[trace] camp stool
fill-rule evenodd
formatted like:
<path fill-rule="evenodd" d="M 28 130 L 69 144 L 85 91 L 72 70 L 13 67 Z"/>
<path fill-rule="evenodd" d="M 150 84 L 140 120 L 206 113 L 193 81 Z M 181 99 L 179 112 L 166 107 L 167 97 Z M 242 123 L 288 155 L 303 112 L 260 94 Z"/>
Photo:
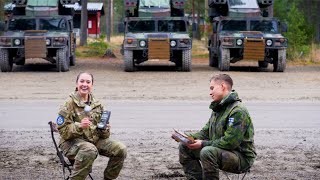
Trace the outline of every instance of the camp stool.
<path fill-rule="evenodd" d="M 56 142 L 54 135 L 54 133 L 58 133 L 57 124 L 51 121 L 47 123 L 50 125 L 50 129 L 52 140 L 54 144 L 56 151 L 56 153 L 58 157 L 62 167 L 64 180 L 69 180 L 72 172 L 72 168 L 75 160 L 69 159 L 63 155 L 62 151 L 59 148 Z M 91 177 L 91 172 L 90 170 L 89 176 L 91 180 L 93 180 L 92 175 Z M 66 174 L 66 170 L 68 170 L 68 175 Z"/>

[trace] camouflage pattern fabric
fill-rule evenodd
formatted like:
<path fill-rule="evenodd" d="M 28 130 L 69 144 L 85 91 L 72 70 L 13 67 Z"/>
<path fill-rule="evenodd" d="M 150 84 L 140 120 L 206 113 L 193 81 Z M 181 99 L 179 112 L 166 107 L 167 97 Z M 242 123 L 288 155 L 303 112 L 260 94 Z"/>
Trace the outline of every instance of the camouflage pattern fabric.
<path fill-rule="evenodd" d="M 88 113 L 84 112 L 85 103 L 80 100 L 80 96 L 77 92 L 73 92 L 66 101 L 63 106 L 60 107 L 59 115 L 63 117 L 63 122 L 57 122 L 59 132 L 61 137 L 60 144 L 65 141 L 77 138 L 80 138 L 92 143 L 95 144 L 99 138 L 108 138 L 110 134 L 109 130 L 102 131 L 98 131 L 96 128 L 99 121 L 101 117 L 103 111 L 103 107 L 100 102 L 96 100 L 92 94 L 90 94 L 89 103 L 92 110 Z M 92 122 L 89 128 L 83 129 L 81 127 L 81 120 L 86 117 L 89 117 Z"/>
<path fill-rule="evenodd" d="M 196 139 L 204 140 L 202 142 L 203 149 L 190 153 L 180 146 L 180 162 L 184 167 L 185 173 L 200 178 L 199 174 L 203 174 L 205 179 L 214 179 L 220 176 L 218 170 L 219 169 L 237 173 L 246 169 L 252 165 L 256 156 L 254 144 L 254 130 L 250 115 L 247 110 L 241 102 L 236 92 L 232 91 L 229 95 L 224 98 L 219 102 L 212 102 L 209 108 L 213 110 L 211 117 L 205 126 L 199 132 L 189 135 Z M 200 160 L 202 164 L 202 169 L 199 170 L 196 164 Z"/>
<path fill-rule="evenodd" d="M 232 151 L 228 151 L 223 149 L 211 146 L 207 146 L 201 149 L 193 150 L 189 149 L 186 145 L 180 144 L 179 149 L 180 153 L 179 154 L 179 160 L 183 167 L 184 171 L 186 174 L 187 179 L 194 180 L 200 180 L 204 179 L 213 180 L 219 179 L 219 169 L 225 171 L 234 173 L 238 173 L 242 170 L 248 169 L 251 166 L 246 162 L 244 157 L 240 154 L 236 152 Z M 201 160 L 201 165 L 200 163 Z"/>
<path fill-rule="evenodd" d="M 110 133 L 109 129 L 103 130 L 99 130 L 96 128 L 101 116 L 102 111 L 103 113 L 103 107 L 100 102 L 96 100 L 92 94 L 90 94 L 89 103 L 91 110 L 88 114 L 84 111 L 85 103 L 81 102 L 79 92 L 73 92 L 60 109 L 57 121 L 58 129 L 61 137 L 59 145 L 66 157 L 75 160 L 74 167 L 71 177 L 72 180 L 82 180 L 87 177 L 92 167 L 92 165 L 98 154 L 109 157 L 109 161 L 104 173 L 105 179 L 115 179 L 119 174 L 123 166 L 124 160 L 126 157 L 127 152 L 125 144 L 109 139 Z M 86 117 L 89 117 L 92 123 L 89 128 L 83 129 L 80 124 L 81 120 Z"/>

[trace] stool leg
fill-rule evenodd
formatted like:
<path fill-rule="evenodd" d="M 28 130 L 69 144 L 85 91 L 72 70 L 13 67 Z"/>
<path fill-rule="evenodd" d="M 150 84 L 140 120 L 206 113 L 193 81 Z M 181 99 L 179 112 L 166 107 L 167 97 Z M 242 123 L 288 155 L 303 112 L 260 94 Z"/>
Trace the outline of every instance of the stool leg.
<path fill-rule="evenodd" d="M 226 176 L 228 180 L 232 180 L 231 179 L 225 171 L 221 171 L 223 172 L 224 175 L 225 173 L 225 177 Z"/>
<path fill-rule="evenodd" d="M 241 180 L 243 180 L 245 177 L 247 173 L 247 171 L 243 176 Z"/>

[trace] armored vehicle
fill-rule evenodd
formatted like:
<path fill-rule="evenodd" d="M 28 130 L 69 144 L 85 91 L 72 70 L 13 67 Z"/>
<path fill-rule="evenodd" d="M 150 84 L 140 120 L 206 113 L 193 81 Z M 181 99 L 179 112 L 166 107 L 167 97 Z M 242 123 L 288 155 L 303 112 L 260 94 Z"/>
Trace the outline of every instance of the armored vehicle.
<path fill-rule="evenodd" d="M 268 17 L 268 7 L 273 5 L 273 0 L 209 0 L 209 5 L 210 9 L 209 14 L 213 27 L 213 31 L 209 38 L 208 44 L 209 56 L 209 65 L 213 67 L 218 66 L 219 70 L 224 71 L 228 71 L 230 67 L 230 63 L 235 63 L 242 60 L 250 60 L 257 61 L 260 68 L 267 68 L 269 63 L 273 65 L 273 70 L 276 72 L 284 72 L 286 65 L 286 50 L 288 43 L 287 39 L 280 33 L 286 31 L 286 26 L 281 24 L 276 18 Z"/>
<path fill-rule="evenodd" d="M 12 2 L 15 6 L 13 10 L 13 15 L 9 17 L 8 21 L 6 25 L 4 34 L 0 38 L 0 67 L 2 72 L 12 72 L 13 64 L 20 65 L 24 65 L 27 59 L 32 58 L 42 58 L 56 64 L 56 68 L 58 72 L 63 71 L 61 72 L 69 71 L 69 66 L 75 65 L 75 57 L 76 37 L 73 31 L 73 9 L 64 8 L 64 5 L 69 4 L 73 4 L 78 0 L 44 0 L 40 1 L 36 0 L 12 0 Z"/>
<path fill-rule="evenodd" d="M 126 11 L 125 28 L 125 35 L 122 47 L 122 51 L 124 55 L 124 70 L 128 72 L 135 71 L 135 67 L 140 64 L 149 60 L 170 61 L 174 63 L 179 70 L 184 71 L 191 71 L 191 66 L 192 60 L 191 55 L 192 41 L 188 33 L 188 22 L 184 15 L 184 10 L 185 0 L 125 0 L 124 2 Z"/>

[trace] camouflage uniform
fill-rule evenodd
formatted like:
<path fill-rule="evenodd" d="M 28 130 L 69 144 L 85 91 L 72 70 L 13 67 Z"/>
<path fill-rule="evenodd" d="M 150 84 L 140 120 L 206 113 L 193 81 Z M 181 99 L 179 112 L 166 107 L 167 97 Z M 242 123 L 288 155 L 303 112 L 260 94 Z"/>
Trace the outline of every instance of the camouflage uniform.
<path fill-rule="evenodd" d="M 220 103 L 212 102 L 209 108 L 213 110 L 211 117 L 202 130 L 194 134 L 188 134 L 196 139 L 202 140 L 202 149 L 192 150 L 187 147 L 187 146 L 180 144 L 179 149 L 179 158 L 188 179 L 219 179 L 219 169 L 230 172 L 239 173 L 249 168 L 253 163 L 256 156 L 254 145 L 254 128 L 249 114 L 247 110 L 241 102 L 236 92 L 232 91 L 229 95 L 222 99 Z"/>
<path fill-rule="evenodd" d="M 58 129 L 61 137 L 59 145 L 63 152 L 69 159 L 75 159 L 74 168 L 71 177 L 72 180 L 84 180 L 90 172 L 93 162 L 99 153 L 110 158 L 107 166 L 104 172 L 104 179 L 116 179 L 123 166 L 123 163 L 127 153 L 126 146 L 119 142 L 109 139 L 110 133 L 109 129 L 103 130 L 98 130 L 96 126 L 100 119 L 103 109 L 103 107 L 100 102 L 96 100 L 92 94 L 89 95 L 89 102 L 87 103 L 92 109 L 88 114 L 84 112 L 85 103 L 81 102 L 79 93 L 74 91 L 60 109 L 59 114 L 59 118 L 57 119 Z M 84 117 L 89 117 L 92 121 L 91 125 L 86 129 L 82 129 L 80 122 Z"/>

